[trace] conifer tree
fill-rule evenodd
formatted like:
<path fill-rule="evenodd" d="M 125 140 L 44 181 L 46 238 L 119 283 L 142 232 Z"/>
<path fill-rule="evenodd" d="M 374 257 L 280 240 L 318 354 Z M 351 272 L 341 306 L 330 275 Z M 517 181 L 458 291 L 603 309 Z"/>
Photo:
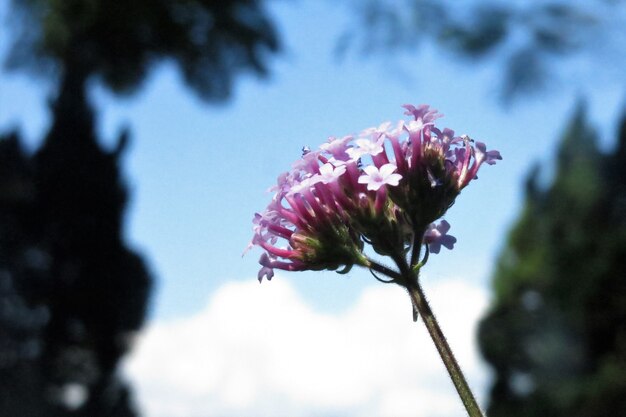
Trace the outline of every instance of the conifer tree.
<path fill-rule="evenodd" d="M 123 227 L 127 193 L 120 170 L 120 160 L 130 135 L 123 130 L 113 151 L 104 150 L 97 134 L 97 114 L 89 99 L 89 87 L 94 80 L 117 94 L 136 92 L 155 64 L 164 60 L 175 63 L 187 85 L 205 101 L 222 101 L 230 97 L 234 83 L 242 72 L 265 73 L 266 54 L 277 51 L 277 37 L 258 0 L 177 0 L 173 1 L 145 0 L 125 2 L 101 0 L 13 0 L 14 42 L 6 62 L 9 68 L 45 76 L 56 86 L 50 101 L 51 124 L 34 156 L 22 151 L 18 133 L 0 135 L 0 393 L 0 417 L 132 417 L 136 415 L 129 387 L 118 377 L 118 365 L 143 322 L 153 279 L 142 257 L 127 244 Z"/>
<path fill-rule="evenodd" d="M 607 156 L 598 150 L 596 134 L 587 122 L 584 107 L 580 104 L 566 131 L 559 147 L 553 181 L 547 186 L 541 184 L 538 167 L 532 170 L 526 182 L 526 200 L 519 219 L 511 231 L 498 263 L 493 281 L 496 299 L 480 326 L 479 337 L 482 353 L 496 373 L 491 390 L 488 413 L 491 417 L 554 416 L 599 417 L 609 415 L 626 415 L 626 305 L 626 172 L 624 161 L 626 154 L 626 118 L 623 119 L 616 149 Z"/>

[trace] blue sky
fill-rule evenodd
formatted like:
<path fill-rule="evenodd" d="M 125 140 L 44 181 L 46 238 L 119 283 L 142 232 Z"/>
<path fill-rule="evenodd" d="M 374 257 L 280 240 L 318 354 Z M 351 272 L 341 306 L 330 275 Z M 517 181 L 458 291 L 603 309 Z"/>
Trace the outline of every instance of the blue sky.
<path fill-rule="evenodd" d="M 330 2 L 273 2 L 271 10 L 285 44 L 284 53 L 272 62 L 270 79 L 260 81 L 253 77 L 241 79 L 230 102 L 220 106 L 203 104 L 183 86 L 173 68 L 164 64 L 156 69 L 139 94 L 121 100 L 96 87 L 92 95 L 99 113 L 99 127 L 104 138 L 112 140 L 123 125 L 132 126 L 133 140 L 122 165 L 131 196 L 127 214 L 127 240 L 145 256 L 157 280 L 150 316 L 151 323 L 175 323 L 198 314 L 223 290 L 234 285 L 247 285 L 256 279 L 258 250 L 240 257 L 251 236 L 251 219 L 255 211 L 262 211 L 272 197 L 265 192 L 299 155 L 304 144 L 315 148 L 331 135 L 342 136 L 376 124 L 403 119 L 401 105 L 428 103 L 446 115 L 439 124 L 484 141 L 490 149 L 499 149 L 505 160 L 481 170 L 480 179 L 464 190 L 446 217 L 458 242 L 454 250 L 431 257 L 423 278 L 435 286 L 457 278 L 488 295 L 490 271 L 510 225 L 519 213 L 521 180 L 533 161 L 551 159 L 557 139 L 580 94 L 588 94 L 592 119 L 601 132 L 604 147 L 609 147 L 616 119 L 623 103 L 623 86 L 613 83 L 564 82 L 554 90 L 558 92 L 503 109 L 497 99 L 496 81 L 501 67 L 490 65 L 477 66 L 437 51 L 426 43 L 417 54 L 339 59 L 332 53 L 338 36 L 350 21 L 345 9 Z M 338 318 L 354 310 L 369 291 L 382 286 L 363 269 L 344 276 L 332 272 L 281 274 L 276 279 L 290 281 L 296 298 L 318 315 Z M 49 88 L 22 75 L 0 73 L 0 131 L 17 125 L 26 137 L 31 150 L 35 148 L 49 121 L 45 103 Z M 7 50 L 7 32 L 4 24 L 0 30 L 0 54 Z M 5 18 L 8 0 L 0 0 L 0 17 Z M 270 291 L 274 282 L 263 284 L 263 291 Z M 483 300 L 471 305 L 484 307 Z M 399 71 L 411 76 L 400 78 Z"/>
<path fill-rule="evenodd" d="M 480 139 L 501 152 L 504 159 L 498 166 L 483 169 L 479 180 L 465 190 L 447 216 L 459 241 L 455 250 L 432 258 L 427 271 L 433 276 L 459 275 L 486 285 L 495 254 L 520 204 L 520 179 L 533 161 L 548 159 L 553 153 L 555 141 L 574 105 L 579 91 L 562 84 L 561 92 L 503 110 L 496 99 L 499 67 L 474 65 L 435 51 L 426 43 L 419 53 L 397 57 L 347 58 L 340 60 L 332 53 L 338 36 L 350 21 L 345 9 L 327 2 L 276 2 L 271 9 L 285 43 L 285 52 L 273 62 L 270 79 L 242 78 L 231 101 L 221 106 L 203 104 L 182 85 L 174 69 L 165 64 L 156 69 L 141 92 L 131 98 L 118 99 L 97 88 L 94 94 L 103 138 L 111 140 L 123 125 L 131 126 L 134 137 L 123 167 L 132 194 L 126 222 L 129 241 L 146 255 L 158 280 L 152 311 L 153 317 L 174 317 L 198 309 L 217 286 L 234 279 L 247 279 L 255 273 L 258 252 L 240 256 L 250 237 L 250 220 L 254 212 L 264 209 L 271 195 L 264 193 L 298 156 L 303 145 L 318 146 L 329 136 L 353 133 L 387 120 L 402 119 L 401 103 L 430 104 L 445 114 L 441 124 Z M 46 107 L 47 87 L 21 75 L 4 73 L 0 93 L 0 128 L 19 126 L 34 148 L 49 120 Z M 292 278 L 307 300 L 332 311 L 346 307 L 366 285 L 376 285 L 367 272 L 359 271 L 344 277 L 332 273 L 298 274 Z M 608 85 L 595 89 L 590 108 L 595 122 L 609 138 L 623 91 Z M 6 50 L 6 28 L 0 42 L 1 51 Z M 399 68 L 411 77 L 398 80 Z M 4 15 L 7 1 L 1 2 Z"/>

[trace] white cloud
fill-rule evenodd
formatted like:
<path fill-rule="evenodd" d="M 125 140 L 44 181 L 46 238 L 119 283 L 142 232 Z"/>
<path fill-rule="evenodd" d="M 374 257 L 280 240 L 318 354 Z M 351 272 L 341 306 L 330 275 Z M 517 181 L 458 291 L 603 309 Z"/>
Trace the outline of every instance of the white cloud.
<path fill-rule="evenodd" d="M 304 417 L 323 416 L 437 417 L 463 415 L 464 411 L 422 322 L 412 323 L 409 297 L 397 286 L 380 286 L 367 289 L 349 311 L 336 315 L 321 314 L 304 303 L 289 283 L 289 278 L 276 277 L 273 281 L 260 285 L 254 281 L 228 284 L 219 289 L 209 301 L 205 309 L 193 316 L 175 321 L 152 323 L 141 336 L 124 369 L 133 385 L 145 417 L 276 416 Z M 459 280 L 447 280 L 426 288 L 434 311 L 472 385 L 480 391 L 484 386 L 486 373 L 478 358 L 474 341 L 475 324 L 487 304 L 486 291 Z"/>

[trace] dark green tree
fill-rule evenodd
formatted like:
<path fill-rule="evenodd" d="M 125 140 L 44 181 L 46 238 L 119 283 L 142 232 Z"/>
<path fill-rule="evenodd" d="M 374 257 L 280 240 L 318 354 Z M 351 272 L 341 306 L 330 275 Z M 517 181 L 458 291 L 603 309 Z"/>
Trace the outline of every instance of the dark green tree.
<path fill-rule="evenodd" d="M 266 74 L 266 59 L 279 48 L 276 33 L 259 0 L 137 0 L 129 2 L 110 0 L 13 0 L 14 42 L 6 61 L 7 68 L 22 70 L 52 78 L 62 85 L 62 77 L 74 77 L 76 82 L 93 76 L 117 93 L 127 93 L 135 91 L 158 62 L 166 60 L 174 63 L 181 72 L 186 83 L 204 100 L 223 100 L 229 97 L 236 77 L 246 71 L 261 74 Z"/>
<path fill-rule="evenodd" d="M 105 152 L 96 133 L 96 114 L 89 99 L 88 88 L 95 81 L 117 93 L 131 93 L 137 90 L 152 68 L 161 60 L 175 63 L 187 85 L 205 101 L 223 101 L 231 95 L 236 78 L 245 71 L 264 75 L 267 57 L 278 49 L 276 34 L 259 0 L 142 0 L 126 2 L 111 0 L 14 0 L 13 5 L 14 43 L 6 62 L 9 69 L 37 74 L 52 82 L 55 90 L 51 98 L 51 124 L 39 149 L 31 156 L 22 150 L 18 133 L 0 135 L 0 393 L 0 416 L 9 417 L 136 417 L 129 387 L 117 376 L 117 366 L 143 322 L 153 279 L 141 257 L 126 244 L 123 225 L 127 194 L 120 172 L 120 159 L 130 136 L 127 130 L 120 133 L 116 149 Z"/>
<path fill-rule="evenodd" d="M 622 120 L 616 149 L 610 154 L 599 153 L 595 131 L 587 123 L 583 106 L 579 106 L 565 133 L 558 152 L 553 182 L 545 187 L 540 183 L 538 169 L 532 170 L 526 183 L 526 201 L 519 219 L 511 231 L 498 263 L 493 280 L 495 299 L 480 327 L 479 340 L 483 355 L 496 372 L 490 395 L 488 413 L 490 417 L 553 416 L 599 417 L 609 415 L 626 415 L 626 302 L 626 135 L 626 116 Z"/>

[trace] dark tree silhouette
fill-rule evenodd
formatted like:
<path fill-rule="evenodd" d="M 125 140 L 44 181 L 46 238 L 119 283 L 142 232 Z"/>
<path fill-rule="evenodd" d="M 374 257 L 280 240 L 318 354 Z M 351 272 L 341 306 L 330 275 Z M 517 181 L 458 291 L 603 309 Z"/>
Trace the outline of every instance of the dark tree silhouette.
<path fill-rule="evenodd" d="M 113 153 L 103 152 L 96 139 L 93 117 L 82 90 L 65 85 L 53 108 L 53 124 L 40 150 L 32 158 L 21 152 L 16 134 L 0 141 L 0 160 L 3 168 L 0 176 L 1 204 L 0 272 L 3 287 L 1 300 L 6 307 L 0 314 L 2 341 L 0 348 L 0 384 L 3 388 L 0 414 L 4 416 L 79 416 L 133 416 L 126 388 L 118 379 L 116 373 L 117 364 L 143 321 L 152 280 L 140 258 L 124 245 L 122 229 L 126 192 L 119 179 L 118 168 L 121 147 Z M 119 139 L 122 145 L 126 134 L 122 134 Z"/>
<path fill-rule="evenodd" d="M 36 287 L 41 289 L 46 282 L 44 269 L 47 259 L 36 247 L 32 235 L 33 226 L 29 218 L 34 210 L 35 191 L 32 165 L 22 151 L 16 134 L 10 134 L 0 139 L 0 339 L 0 411 L 3 415 L 12 416 L 16 415 L 33 416 L 44 415 L 41 402 L 33 402 L 34 394 L 43 390 L 41 374 L 37 363 L 43 349 L 42 336 L 46 324 L 49 319 L 49 311 L 43 303 L 37 301 Z"/>
<path fill-rule="evenodd" d="M 14 0 L 14 43 L 7 60 L 8 69 L 23 69 L 39 75 L 52 77 L 58 81 L 65 76 L 68 69 L 72 69 L 74 77 L 96 77 L 116 93 L 132 92 L 138 87 L 155 64 L 163 60 L 174 62 L 193 91 L 206 100 L 223 100 L 229 98 L 235 78 L 242 72 L 249 71 L 262 75 L 266 73 L 266 58 L 278 49 L 278 41 L 273 26 L 264 11 L 260 0 L 136 0 L 129 2 L 109 0 Z"/>
<path fill-rule="evenodd" d="M 115 151 L 104 151 L 96 134 L 96 116 L 88 97 L 88 85 L 96 80 L 116 93 L 133 93 L 158 61 L 175 61 L 189 87 L 206 101 L 222 101 L 230 96 L 236 77 L 244 71 L 264 74 L 266 55 L 277 51 L 277 41 L 271 24 L 257 0 L 142 0 L 127 2 L 107 0 L 17 0 L 13 2 L 15 41 L 6 63 L 10 69 L 29 71 L 50 78 L 57 87 L 51 102 L 52 123 L 40 148 L 32 156 L 23 152 L 17 132 L 0 136 L 0 391 L 0 416 L 5 417 L 131 417 L 136 415 L 128 386 L 117 377 L 117 366 L 143 322 L 153 280 L 142 259 L 125 243 L 123 225 L 127 193 L 120 176 L 120 158 L 129 139 L 128 131 L 121 132 Z"/>
<path fill-rule="evenodd" d="M 587 124 L 584 109 L 580 106 L 565 134 L 558 153 L 556 171 L 552 185 L 540 186 L 537 169 L 532 171 L 526 185 L 526 203 L 502 253 L 494 277 L 495 301 L 480 327 L 479 342 L 484 356 L 495 371 L 495 381 L 492 387 L 488 415 L 492 417 L 551 416 L 599 417 L 609 415 L 626 415 L 626 312 L 626 171 L 624 161 L 626 154 L 626 116 L 623 120 L 616 149 L 608 156 L 598 151 L 595 131 Z"/>

